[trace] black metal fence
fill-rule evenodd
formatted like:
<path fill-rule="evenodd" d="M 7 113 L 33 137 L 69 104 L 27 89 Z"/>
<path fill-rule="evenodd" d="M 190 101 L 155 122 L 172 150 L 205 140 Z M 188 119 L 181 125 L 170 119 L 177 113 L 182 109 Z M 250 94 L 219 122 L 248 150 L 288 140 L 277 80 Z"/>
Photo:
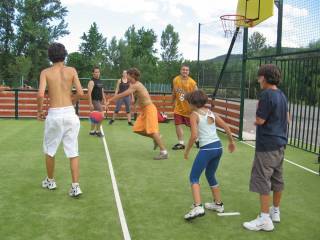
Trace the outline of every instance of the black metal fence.
<path fill-rule="evenodd" d="M 312 52 L 307 52 L 257 57 L 247 58 L 247 76 L 256 74 L 256 69 L 262 64 L 270 63 L 275 64 L 282 70 L 282 81 L 279 87 L 285 94 L 288 98 L 289 110 L 291 116 L 291 120 L 288 133 L 289 145 L 315 153 L 320 154 L 320 109 L 320 51 L 316 51 Z M 256 86 L 257 93 L 259 86 Z"/>

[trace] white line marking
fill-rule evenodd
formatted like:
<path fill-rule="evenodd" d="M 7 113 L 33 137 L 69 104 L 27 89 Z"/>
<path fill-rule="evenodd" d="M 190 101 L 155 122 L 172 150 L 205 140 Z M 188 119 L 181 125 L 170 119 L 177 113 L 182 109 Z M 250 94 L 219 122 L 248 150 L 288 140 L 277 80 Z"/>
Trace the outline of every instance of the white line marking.
<path fill-rule="evenodd" d="M 112 163 L 108 148 L 105 137 L 102 138 L 108 165 L 110 174 L 113 188 L 116 204 L 121 225 L 124 238 L 124 240 L 131 240 L 130 234 L 128 228 L 124 213 L 120 197 L 119 192 L 117 185 Z M 104 135 L 104 132 L 102 126 L 100 128 L 102 134 Z"/>
<path fill-rule="evenodd" d="M 319 175 L 319 173 L 310 169 L 300 165 L 289 160 L 285 158 L 284 159 L 285 161 L 289 163 L 305 170 L 314 174 Z M 253 148 L 254 148 L 256 147 L 248 143 L 241 141 L 242 143 L 247 145 Z"/>
<path fill-rule="evenodd" d="M 224 213 L 217 213 L 218 216 L 235 216 L 240 215 L 240 212 L 228 212 Z"/>

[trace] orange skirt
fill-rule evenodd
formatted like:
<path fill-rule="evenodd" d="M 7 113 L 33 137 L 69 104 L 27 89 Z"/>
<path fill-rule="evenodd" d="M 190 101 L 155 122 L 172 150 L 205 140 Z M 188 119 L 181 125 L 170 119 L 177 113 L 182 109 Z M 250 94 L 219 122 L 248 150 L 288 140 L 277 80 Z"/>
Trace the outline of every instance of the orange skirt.
<path fill-rule="evenodd" d="M 134 124 L 133 129 L 134 132 L 144 132 L 148 134 L 158 133 L 159 131 L 158 118 L 157 113 L 157 109 L 155 105 L 154 104 L 150 104 L 141 109 L 141 112 L 137 118 Z"/>

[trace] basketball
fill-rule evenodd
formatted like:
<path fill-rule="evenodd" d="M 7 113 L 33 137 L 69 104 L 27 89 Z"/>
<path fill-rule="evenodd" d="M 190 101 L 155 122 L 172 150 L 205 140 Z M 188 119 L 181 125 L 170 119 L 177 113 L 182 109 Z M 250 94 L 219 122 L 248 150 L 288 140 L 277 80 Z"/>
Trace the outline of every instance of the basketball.
<path fill-rule="evenodd" d="M 94 111 L 90 113 L 89 117 L 91 122 L 95 124 L 97 124 L 101 122 L 104 118 L 104 116 L 102 112 Z"/>

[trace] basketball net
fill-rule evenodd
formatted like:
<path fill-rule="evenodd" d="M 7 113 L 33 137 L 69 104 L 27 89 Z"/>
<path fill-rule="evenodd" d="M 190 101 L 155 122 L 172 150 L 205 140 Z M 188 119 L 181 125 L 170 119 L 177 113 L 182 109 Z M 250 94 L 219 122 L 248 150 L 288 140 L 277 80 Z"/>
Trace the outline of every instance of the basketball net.
<path fill-rule="evenodd" d="M 221 21 L 222 25 L 225 35 L 226 38 L 229 38 L 233 36 L 235 32 L 237 27 L 240 27 L 246 24 L 250 24 L 249 25 L 253 24 L 253 23 L 252 19 L 248 19 L 244 16 L 242 15 L 230 14 L 226 14 L 228 15 L 224 15 L 220 16 Z M 238 35 L 241 35 L 241 31 L 239 31 Z"/>

